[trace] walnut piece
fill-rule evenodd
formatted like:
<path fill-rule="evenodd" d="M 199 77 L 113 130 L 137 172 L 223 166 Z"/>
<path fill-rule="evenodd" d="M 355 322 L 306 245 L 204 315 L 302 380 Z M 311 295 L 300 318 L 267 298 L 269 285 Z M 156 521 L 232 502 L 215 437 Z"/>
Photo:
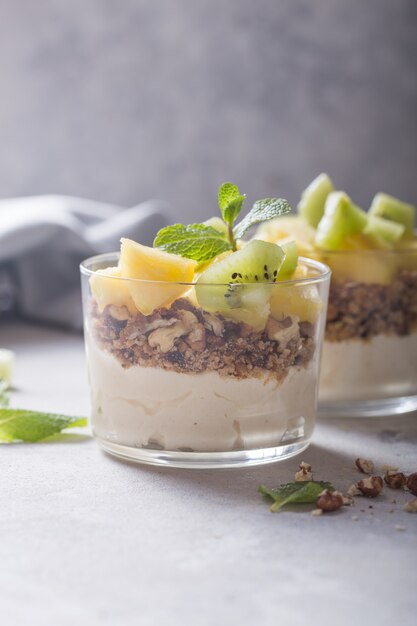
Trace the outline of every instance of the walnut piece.
<path fill-rule="evenodd" d="M 385 475 L 384 478 L 385 483 L 392 489 L 403 489 L 406 483 L 406 479 L 405 475 L 401 472 L 394 471 L 392 470 L 388 470 Z"/>
<path fill-rule="evenodd" d="M 408 476 L 406 485 L 408 489 L 413 495 L 417 495 L 417 472 L 415 472 Z"/>
<path fill-rule="evenodd" d="M 357 483 L 357 487 L 364 496 L 368 497 L 373 498 L 379 495 L 383 488 L 383 479 L 379 476 L 371 476 L 367 478 L 362 480 Z"/>
<path fill-rule="evenodd" d="M 124 306 L 109 305 L 108 310 L 109 313 L 112 318 L 117 320 L 120 321 L 126 321 L 130 319 L 132 317 L 127 307 L 123 305 Z"/>
<path fill-rule="evenodd" d="M 356 459 L 355 463 L 360 472 L 367 474 L 372 474 L 372 473 L 374 469 L 374 464 L 372 460 L 361 458 L 360 457 Z"/>
<path fill-rule="evenodd" d="M 309 481 L 313 480 L 313 477 L 312 468 L 310 464 L 303 462 L 301 462 L 299 466 L 299 470 L 295 473 L 295 481 Z"/>
<path fill-rule="evenodd" d="M 319 516 L 323 515 L 323 510 L 324 509 L 318 508 L 311 511 L 311 515 L 315 516 Z"/>
<path fill-rule="evenodd" d="M 347 491 L 347 495 L 351 497 L 353 497 L 361 494 L 361 493 L 356 484 L 352 484 Z"/>
<path fill-rule="evenodd" d="M 336 510 L 343 506 L 343 494 L 338 491 L 334 491 L 324 490 L 319 496 L 316 502 L 317 509 L 321 509 L 325 512 L 331 512 Z"/>
<path fill-rule="evenodd" d="M 188 330 L 184 324 L 180 321 L 178 321 L 174 324 L 167 327 L 158 328 L 151 332 L 148 338 L 148 342 L 151 347 L 159 349 L 163 354 L 169 352 L 174 346 L 176 339 L 187 334 Z"/>
<path fill-rule="evenodd" d="M 404 506 L 404 511 L 412 513 L 417 513 L 417 498 L 407 502 Z"/>
<path fill-rule="evenodd" d="M 266 325 L 266 330 L 268 337 L 271 341 L 277 341 L 281 348 L 285 348 L 291 340 L 298 340 L 300 336 L 299 326 L 297 320 L 289 315 L 282 320 L 277 320 L 271 317 L 270 316 Z"/>

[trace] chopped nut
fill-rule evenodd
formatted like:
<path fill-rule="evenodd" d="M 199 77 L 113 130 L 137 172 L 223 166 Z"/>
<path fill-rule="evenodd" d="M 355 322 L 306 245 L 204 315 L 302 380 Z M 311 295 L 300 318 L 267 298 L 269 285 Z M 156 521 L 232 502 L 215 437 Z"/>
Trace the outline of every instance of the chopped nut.
<path fill-rule="evenodd" d="M 314 516 L 318 516 L 323 515 L 323 509 L 319 508 L 312 510 L 311 513 Z"/>
<path fill-rule="evenodd" d="M 299 470 L 295 474 L 295 481 L 309 481 L 313 480 L 312 467 L 308 463 L 302 462 L 301 462 L 299 466 Z"/>
<path fill-rule="evenodd" d="M 361 493 L 356 484 L 352 484 L 347 491 L 347 495 L 352 497 L 355 496 L 360 495 Z"/>
<path fill-rule="evenodd" d="M 417 513 L 417 498 L 407 502 L 404 506 L 404 511 L 412 513 Z"/>
<path fill-rule="evenodd" d="M 342 496 L 343 500 L 343 505 L 345 506 L 349 506 L 353 504 L 353 498 L 349 495 L 346 496 L 344 495 Z"/>
<path fill-rule="evenodd" d="M 357 458 L 355 462 L 356 465 L 360 472 L 367 474 L 372 474 L 374 468 L 374 464 L 372 460 L 361 458 Z"/>
<path fill-rule="evenodd" d="M 379 476 L 371 476 L 367 478 L 362 480 L 357 483 L 357 487 L 364 496 L 369 497 L 375 497 L 379 495 L 383 488 L 383 479 Z"/>
<path fill-rule="evenodd" d="M 179 321 L 171 326 L 167 327 L 158 328 L 150 333 L 148 337 L 148 342 L 150 346 L 159 348 L 162 353 L 167 353 L 172 349 L 175 343 L 175 340 L 184 335 L 187 334 L 188 330 L 182 322 Z"/>
<path fill-rule="evenodd" d="M 203 315 L 205 322 L 205 326 L 210 330 L 217 336 L 220 337 L 223 335 L 224 327 L 222 322 L 219 317 L 211 314 L 207 312 L 204 312 Z"/>
<path fill-rule="evenodd" d="M 123 306 L 110 305 L 108 308 L 108 311 L 111 317 L 119 321 L 125 321 L 131 318 L 131 315 L 127 307 L 123 305 Z"/>
<path fill-rule="evenodd" d="M 269 339 L 278 342 L 281 348 L 285 348 L 291 340 L 298 340 L 300 336 L 298 321 L 290 316 L 288 316 L 281 320 L 277 320 L 271 317 L 269 317 L 266 327 L 266 331 Z"/>
<path fill-rule="evenodd" d="M 385 483 L 392 489 L 402 489 L 406 483 L 406 479 L 405 475 L 401 472 L 397 472 L 393 470 L 388 470 L 385 475 L 384 478 Z"/>
<path fill-rule="evenodd" d="M 321 509 L 326 512 L 331 512 L 336 510 L 343 506 L 343 496 L 339 491 L 334 491 L 324 490 L 319 496 L 316 502 L 317 508 Z"/>
<path fill-rule="evenodd" d="M 413 495 L 417 495 L 417 472 L 415 472 L 408 476 L 406 485 L 409 490 Z"/>
<path fill-rule="evenodd" d="M 199 323 L 197 323 L 186 339 L 187 344 L 194 350 L 198 352 L 204 350 L 206 346 L 206 333 L 205 329 L 203 325 Z"/>

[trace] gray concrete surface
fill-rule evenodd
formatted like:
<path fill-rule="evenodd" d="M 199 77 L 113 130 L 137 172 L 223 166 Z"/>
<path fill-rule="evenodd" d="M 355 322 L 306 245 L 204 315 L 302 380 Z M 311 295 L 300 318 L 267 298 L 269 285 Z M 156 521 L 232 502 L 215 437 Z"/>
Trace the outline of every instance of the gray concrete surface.
<path fill-rule="evenodd" d="M 339 187 L 345 188 L 366 208 L 374 192 L 382 189 L 417 203 L 415 167 L 417 162 L 417 3 L 413 0 L 315 0 L 195 0 L 35 0 L 0 0 L 0 196 L 54 193 L 77 195 L 127 205 L 155 196 L 170 200 L 186 221 L 206 217 L 215 209 L 217 184 L 230 178 L 247 191 L 250 200 L 267 195 L 281 195 L 295 203 L 302 188 L 321 170 L 328 170 Z"/>
<path fill-rule="evenodd" d="M 2 626 L 96 626 L 110 624 L 152 626 L 254 626 L 330 626 L 414 624 L 417 607 L 415 588 L 415 559 L 417 544 L 417 516 L 401 510 L 407 494 L 389 491 L 373 502 L 357 498 L 354 506 L 324 517 L 312 517 L 308 512 L 292 510 L 272 515 L 256 491 L 260 482 L 272 486 L 292 479 L 298 459 L 250 470 L 208 471 L 153 469 L 122 463 L 102 454 L 92 439 L 82 442 L 0 446 L 0 619 Z M 15 348 L 17 357 L 13 406 L 82 414 L 88 413 L 88 395 L 81 337 L 29 326 L 3 325 L 0 331 L 0 346 Z M 316 429 L 312 444 L 302 457 L 312 464 L 317 479 L 331 480 L 344 490 L 359 476 L 353 462 L 358 455 L 373 459 L 378 467 L 384 463 L 402 467 L 407 472 L 416 471 L 417 415 L 378 420 L 322 421 Z"/>

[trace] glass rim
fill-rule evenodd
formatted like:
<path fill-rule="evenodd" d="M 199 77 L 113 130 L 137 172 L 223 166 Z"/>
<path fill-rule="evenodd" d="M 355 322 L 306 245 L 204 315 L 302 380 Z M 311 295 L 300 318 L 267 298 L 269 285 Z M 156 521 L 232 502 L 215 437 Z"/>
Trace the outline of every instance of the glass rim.
<path fill-rule="evenodd" d="M 331 276 L 331 269 L 324 262 L 309 258 L 300 256 L 299 260 L 308 267 L 317 271 L 319 275 L 301 278 L 272 282 L 238 283 L 242 285 L 269 285 L 274 286 L 287 285 L 308 285 L 323 282 Z M 87 258 L 80 263 L 80 271 L 81 275 L 91 277 L 97 274 L 97 270 L 92 270 L 87 266 L 97 263 L 109 261 L 118 261 L 120 255 L 119 251 L 95 255 Z M 165 281 L 151 280 L 113 276 L 108 276 L 109 279 L 114 280 L 127 281 L 142 284 L 175 285 L 179 285 L 191 287 L 195 286 L 196 282 Z M 200 285 L 209 287 L 222 286 L 227 286 L 231 283 L 199 283 Z"/>

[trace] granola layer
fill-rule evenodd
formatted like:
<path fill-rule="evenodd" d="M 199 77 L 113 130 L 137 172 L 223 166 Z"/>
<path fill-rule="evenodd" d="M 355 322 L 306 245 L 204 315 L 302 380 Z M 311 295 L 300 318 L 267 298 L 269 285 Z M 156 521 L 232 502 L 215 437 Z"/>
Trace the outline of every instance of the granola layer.
<path fill-rule="evenodd" d="M 355 338 L 366 339 L 379 334 L 404 336 L 414 332 L 417 327 L 417 271 L 401 271 L 390 285 L 367 284 L 350 281 L 332 281 L 330 289 L 325 338 L 329 341 L 337 342 Z"/>
<path fill-rule="evenodd" d="M 139 314 L 131 316 L 125 307 L 107 306 L 101 314 L 93 301 L 91 316 L 93 333 L 101 348 L 113 354 L 123 367 L 137 366 L 161 368 L 178 372 L 195 374 L 215 370 L 220 376 L 240 379 L 270 377 L 282 381 L 292 366 L 306 366 L 312 358 L 315 350 L 315 326 L 288 316 L 278 321 L 270 317 L 263 332 L 256 332 L 247 323 L 230 321 L 220 315 L 209 313 L 194 306 L 188 299 L 180 298 L 169 308 L 157 309 L 150 317 Z"/>

